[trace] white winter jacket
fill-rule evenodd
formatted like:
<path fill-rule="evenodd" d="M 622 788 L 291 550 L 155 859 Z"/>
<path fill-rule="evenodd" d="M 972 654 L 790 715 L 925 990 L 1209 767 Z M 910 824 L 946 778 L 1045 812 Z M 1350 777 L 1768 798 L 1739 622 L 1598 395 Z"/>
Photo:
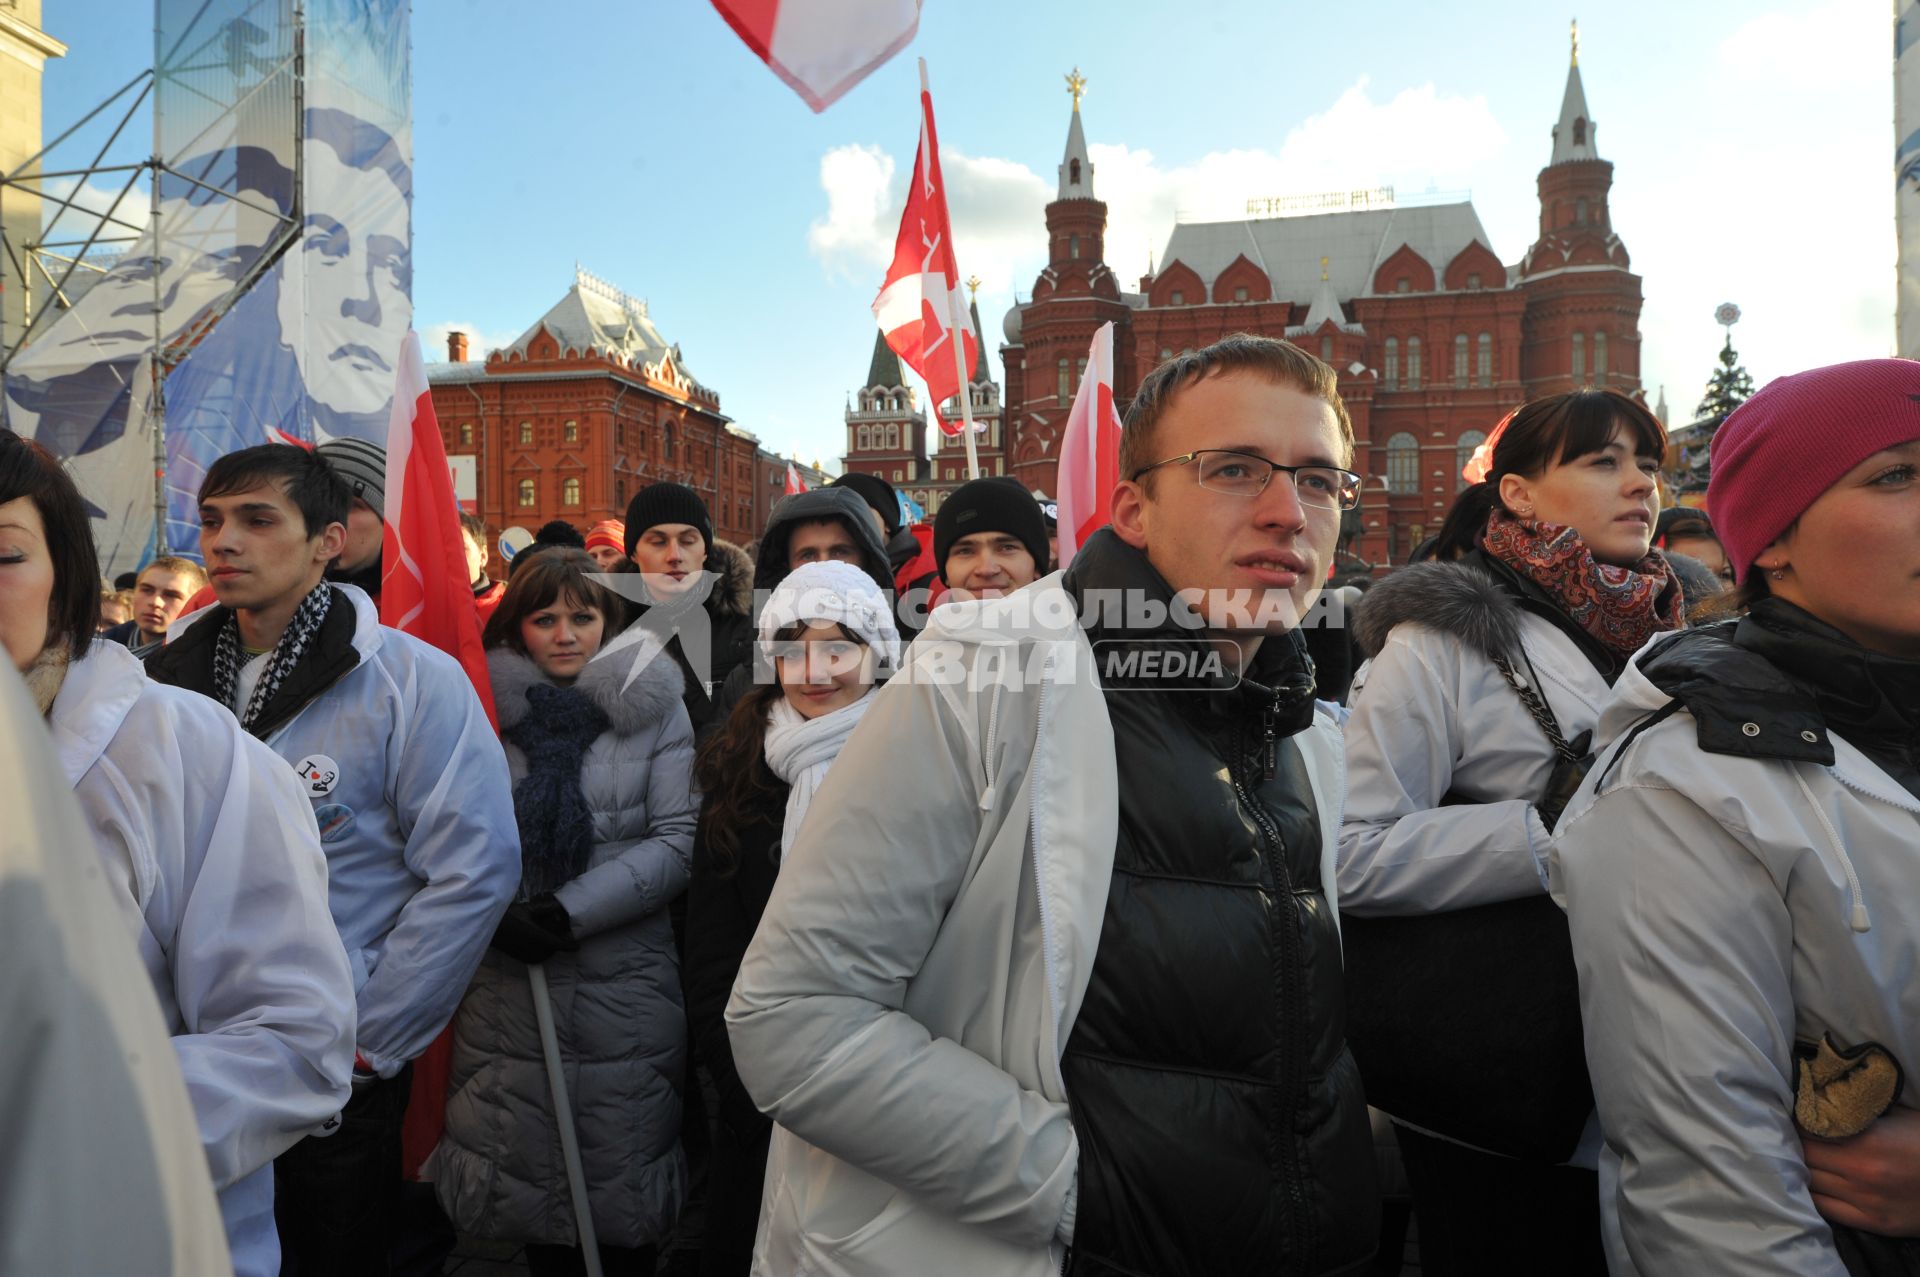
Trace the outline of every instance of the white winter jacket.
<path fill-rule="evenodd" d="M 1558 761 L 1548 738 L 1486 652 L 1524 650 L 1518 674 L 1537 673 L 1540 691 L 1569 742 L 1594 726 L 1609 693 L 1608 684 L 1573 639 L 1551 621 L 1522 609 L 1482 571 L 1462 563 L 1407 566 L 1368 593 L 1357 618 L 1356 636 L 1371 659 L 1355 674 L 1346 726 L 1348 801 L 1340 838 L 1338 889 L 1342 908 L 1358 915 L 1418 914 L 1459 909 L 1544 893 L 1549 835 L 1535 807 Z"/>
<path fill-rule="evenodd" d="M 449 1022 L 520 879 L 520 848 L 505 754 L 465 673 L 453 658 L 412 636 L 380 625 L 376 605 L 362 590 L 336 583 L 333 606 L 316 642 L 316 661 L 352 660 L 352 667 L 264 738 L 291 767 L 305 769 L 306 793 L 327 859 L 331 911 L 352 968 L 358 1007 L 357 1049 L 382 1077 L 391 1077 L 423 1051 Z M 215 607 L 188 624 L 153 661 L 154 676 L 211 694 L 211 626 L 224 622 L 224 611 Z M 352 622 L 335 630 L 335 613 Z"/>
<path fill-rule="evenodd" d="M 776 1122 L 752 1270 L 761 1277 L 819 1274 L 837 1277 L 1050 1277 L 1063 1254 L 1056 1237 L 1079 1161 L 1059 1064 L 1090 976 L 1111 879 L 1119 806 L 1111 728 L 1091 649 L 1058 573 L 1004 599 L 943 606 L 911 649 L 907 668 L 882 690 L 824 781 L 741 967 L 726 1014 L 736 1062 L 749 1093 Z M 1298 740 L 1321 812 L 1338 813 L 1341 791 L 1338 727 L 1324 713 Z M 1323 879 L 1330 882 L 1337 819 L 1324 821 Z"/>
<path fill-rule="evenodd" d="M 97 642 L 71 666 L 47 717 L 55 752 L 95 838 L 95 846 L 162 1008 L 197 1119 L 239 1274 L 277 1273 L 279 1251 L 273 1216 L 272 1159 L 341 1110 L 348 1096 L 355 1019 L 352 975 L 327 908 L 327 872 L 311 810 L 288 764 L 242 732 L 231 714 L 202 696 L 150 682 L 136 658 L 117 644 Z"/>
<path fill-rule="evenodd" d="M 1831 1232 L 1812 1206 L 1800 1139 L 1792 1119 L 1793 1042 L 1829 1034 L 1843 1047 L 1876 1041 L 1896 1057 L 1909 1081 L 1901 1103 L 1914 1107 L 1920 1043 L 1920 801 L 1852 744 L 1793 711 L 1791 690 L 1763 691 L 1743 714 L 1679 708 L 1662 721 L 1632 730 L 1674 700 L 1643 668 L 1670 669 L 1660 653 L 1679 637 L 1643 649 L 1617 683 L 1596 735 L 1603 752 L 1559 824 L 1553 850 L 1555 895 L 1568 910 L 1580 976 L 1588 1058 L 1606 1143 L 1600 1161 L 1609 1261 L 1615 1274 L 1762 1274 L 1843 1277 Z M 1735 697 L 1753 680 L 1707 663 L 1703 677 Z M 1728 743 L 1739 754 L 1702 749 L 1712 732 Z"/>

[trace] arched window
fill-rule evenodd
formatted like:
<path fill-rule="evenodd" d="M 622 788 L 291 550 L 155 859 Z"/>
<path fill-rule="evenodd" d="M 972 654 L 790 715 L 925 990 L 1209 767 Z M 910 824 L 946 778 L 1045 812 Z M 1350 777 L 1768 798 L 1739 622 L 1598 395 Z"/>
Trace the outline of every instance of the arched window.
<path fill-rule="evenodd" d="M 1578 383 L 1586 378 L 1586 358 L 1585 335 L 1581 333 L 1574 333 L 1571 340 L 1571 376 Z"/>
<path fill-rule="evenodd" d="M 615 480 L 615 499 L 616 507 L 624 508 L 627 498 L 625 477 L 620 477 Z"/>
<path fill-rule="evenodd" d="M 886 447 L 891 450 L 899 448 L 899 424 L 889 424 L 886 428 Z"/>
<path fill-rule="evenodd" d="M 1422 363 L 1421 340 L 1418 336 L 1407 339 L 1407 359 L 1406 382 L 1408 389 L 1416 390 L 1420 388 L 1422 379 Z"/>
<path fill-rule="evenodd" d="M 1603 332 L 1596 332 L 1593 337 L 1593 375 L 1596 384 L 1604 384 L 1608 371 L 1607 333 Z"/>
<path fill-rule="evenodd" d="M 1584 226 L 1588 223 L 1589 211 L 1589 204 L 1586 198 L 1582 197 L 1575 200 L 1575 220 L 1577 225 Z"/>
<path fill-rule="evenodd" d="M 517 490 L 518 505 L 523 508 L 535 506 L 536 501 L 536 488 L 535 481 L 531 478 L 523 478 L 518 481 Z"/>
<path fill-rule="evenodd" d="M 518 435 L 519 443 L 524 446 L 533 444 L 534 439 L 533 424 L 529 421 L 519 422 Z"/>
<path fill-rule="evenodd" d="M 1576 117 L 1573 128 L 1573 138 L 1575 146 L 1585 146 L 1587 141 L 1588 122 L 1585 117 Z"/>
<path fill-rule="evenodd" d="M 1073 388 L 1076 394 L 1084 377 L 1087 362 L 1084 357 L 1076 361 Z"/>
<path fill-rule="evenodd" d="M 1390 391 L 1399 389 L 1400 369 L 1399 343 L 1397 338 L 1390 337 L 1385 340 L 1383 378 L 1385 389 Z"/>
<path fill-rule="evenodd" d="M 469 446 L 473 444 L 474 440 L 474 427 L 472 423 L 464 423 L 460 428 L 460 444 Z"/>
<path fill-rule="evenodd" d="M 863 425 L 857 428 L 857 442 L 856 446 L 858 450 L 868 450 L 871 446 L 871 427 Z"/>
<path fill-rule="evenodd" d="M 576 477 L 568 477 L 562 483 L 562 505 L 568 508 L 577 508 L 581 503 L 582 488 L 580 479 Z"/>
<path fill-rule="evenodd" d="M 1478 384 L 1484 387 L 1491 386 L 1493 379 L 1492 365 L 1493 351 L 1493 339 L 1490 333 L 1483 332 L 1478 336 L 1477 359 L 1477 376 Z"/>
<path fill-rule="evenodd" d="M 1330 365 L 1333 361 L 1334 353 L 1334 344 L 1331 335 L 1321 337 L 1320 348 L 1320 357 L 1322 361 Z"/>
<path fill-rule="evenodd" d="M 1079 158 L 1074 158 L 1069 161 L 1069 184 L 1074 185 L 1080 184 L 1081 178 L 1081 166 Z"/>
<path fill-rule="evenodd" d="M 670 422 L 662 425 L 662 454 L 664 459 L 672 460 L 675 456 L 675 445 L 674 428 Z"/>
<path fill-rule="evenodd" d="M 1070 404 L 1072 392 L 1070 380 L 1070 361 L 1064 357 L 1057 361 L 1057 377 L 1056 396 L 1057 406 L 1066 407 Z"/>
<path fill-rule="evenodd" d="M 1455 471 L 1458 489 L 1467 486 L 1466 480 L 1461 473 L 1471 459 L 1475 451 L 1486 439 L 1486 433 L 1479 431 L 1468 431 L 1461 435 L 1456 445 Z"/>
<path fill-rule="evenodd" d="M 1080 255 L 1080 237 L 1076 234 L 1069 234 L 1069 257 L 1072 259 L 1078 259 Z"/>
<path fill-rule="evenodd" d="M 1180 290 L 1173 290 L 1170 294 L 1169 301 L 1172 306 L 1180 306 L 1184 304 L 1184 293 Z"/>
<path fill-rule="evenodd" d="M 1245 302 L 1249 300 L 1249 289 L 1245 286 L 1237 286 L 1234 290 L 1232 299 L 1236 302 Z"/>
<path fill-rule="evenodd" d="M 1464 334 L 1457 334 L 1454 343 L 1453 370 L 1453 380 L 1456 388 L 1466 388 L 1468 381 L 1469 338 Z"/>
<path fill-rule="evenodd" d="M 579 433 L 577 421 L 573 420 L 564 421 L 563 430 L 563 438 L 565 442 L 577 442 L 579 438 Z"/>
<path fill-rule="evenodd" d="M 1417 439 L 1411 432 L 1400 432 L 1391 437 L 1387 445 L 1387 480 L 1389 491 L 1397 494 L 1414 493 L 1418 491 L 1419 448 Z"/>

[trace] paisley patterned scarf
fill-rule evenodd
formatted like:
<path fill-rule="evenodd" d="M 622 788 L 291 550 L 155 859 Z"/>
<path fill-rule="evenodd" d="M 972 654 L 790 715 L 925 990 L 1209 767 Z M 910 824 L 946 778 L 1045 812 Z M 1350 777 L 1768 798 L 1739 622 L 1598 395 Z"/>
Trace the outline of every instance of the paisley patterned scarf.
<path fill-rule="evenodd" d="M 1481 538 L 1482 549 L 1546 591 L 1580 628 L 1623 661 L 1656 634 L 1679 628 L 1684 622 L 1683 593 L 1664 556 L 1652 550 L 1630 569 L 1598 562 L 1576 530 L 1569 526 L 1515 518 L 1496 507 Z"/>

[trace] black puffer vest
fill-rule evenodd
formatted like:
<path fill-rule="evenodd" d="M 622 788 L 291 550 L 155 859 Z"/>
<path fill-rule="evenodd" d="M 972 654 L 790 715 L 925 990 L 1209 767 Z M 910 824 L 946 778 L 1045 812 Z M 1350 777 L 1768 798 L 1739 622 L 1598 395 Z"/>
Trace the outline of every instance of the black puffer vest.
<path fill-rule="evenodd" d="M 1321 820 L 1338 816 L 1317 811 L 1294 735 L 1311 720 L 1311 668 L 1294 636 L 1270 639 L 1239 686 L 1186 690 L 1113 676 L 1100 657 L 1112 640 L 1194 645 L 1176 630 L 1144 634 L 1108 627 L 1091 630 L 1114 732 L 1121 800 L 1113 879 L 1089 988 L 1063 1058 L 1063 1072 L 1081 1152 L 1072 1273 L 1188 1277 L 1341 1272 L 1365 1262 L 1377 1244 L 1378 1202 L 1369 1126 L 1358 1071 L 1344 1043 L 1340 944 L 1320 876 Z M 1083 548 L 1065 582 L 1069 591 L 1138 590 L 1164 601 L 1171 593 L 1141 555 L 1105 531 Z"/>

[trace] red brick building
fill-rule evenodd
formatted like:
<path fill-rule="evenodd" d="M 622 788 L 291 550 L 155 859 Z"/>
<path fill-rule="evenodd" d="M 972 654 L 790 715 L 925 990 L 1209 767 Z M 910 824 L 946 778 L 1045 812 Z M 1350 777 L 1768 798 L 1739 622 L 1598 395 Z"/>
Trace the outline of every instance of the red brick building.
<path fill-rule="evenodd" d="M 433 402 L 450 459 L 473 457 L 474 491 L 464 494 L 495 536 L 511 525 L 534 531 L 551 519 L 564 519 L 584 530 L 601 519 L 622 517 L 631 495 L 651 483 L 667 479 L 692 486 L 707 501 L 718 537 L 743 544 L 757 535 L 770 506 L 756 440 L 721 412 L 718 393 L 694 380 L 677 344 L 668 342 L 651 322 L 646 302 L 579 271 L 567 294 L 513 343 L 482 361 L 469 359 L 464 333 L 449 336 L 448 362 L 428 365 Z"/>
<path fill-rule="evenodd" d="M 1539 173 L 1540 231 L 1517 266 L 1502 265 L 1470 201 L 1398 202 L 1386 191 L 1255 202 L 1261 215 L 1238 221 L 1176 224 L 1157 268 L 1128 292 L 1104 260 L 1105 205 L 1097 197 L 1076 97 L 1055 200 L 1045 209 L 1050 257 L 1028 301 L 1011 308 L 1004 321 L 1008 450 L 1012 471 L 1034 489 L 1056 494 L 1057 450 L 1092 335 L 1102 322 L 1115 322 L 1116 396 L 1124 403 L 1155 365 L 1230 333 L 1247 331 L 1291 340 L 1335 366 L 1359 441 L 1355 468 L 1367 476 L 1363 504 L 1343 530 L 1344 562 L 1388 566 L 1437 527 L 1459 488 L 1463 461 L 1505 412 L 1532 397 L 1592 384 L 1639 393 L 1641 286 L 1607 212 L 1613 165 L 1598 156 L 1577 59 L 1570 69 L 1548 163 Z"/>
<path fill-rule="evenodd" d="M 907 382 L 897 355 L 886 343 L 884 335 L 878 333 L 865 384 L 845 413 L 847 435 L 843 471 L 872 473 L 887 480 L 931 516 L 951 491 L 967 479 L 965 441 L 959 431 L 962 414 L 958 395 L 941 405 L 941 418 L 955 426 L 956 433 L 927 429 L 927 414 L 917 405 L 917 393 Z M 975 447 L 982 476 L 1008 474 L 999 388 L 991 378 L 983 342 L 969 380 L 970 405 L 976 428 Z M 977 305 L 971 309 L 975 331 L 980 331 Z"/>

